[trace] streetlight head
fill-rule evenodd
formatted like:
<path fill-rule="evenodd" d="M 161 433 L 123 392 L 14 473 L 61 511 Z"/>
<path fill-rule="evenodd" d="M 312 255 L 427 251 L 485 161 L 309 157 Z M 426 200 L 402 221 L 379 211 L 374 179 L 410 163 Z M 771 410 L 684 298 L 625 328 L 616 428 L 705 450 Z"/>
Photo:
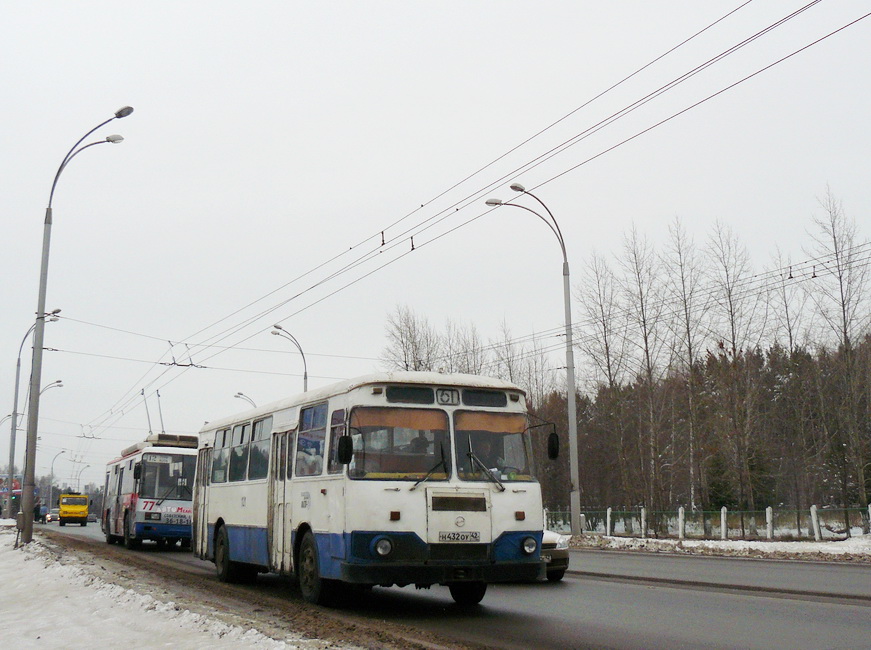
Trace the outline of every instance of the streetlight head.
<path fill-rule="evenodd" d="M 110 135 L 106 137 L 106 141 L 110 143 L 119 143 L 123 142 L 124 138 L 120 135 L 114 134 L 116 135 Z"/>
<path fill-rule="evenodd" d="M 59 308 L 55 309 L 50 312 L 51 315 L 55 315 L 59 314 L 62 310 Z"/>
<path fill-rule="evenodd" d="M 499 206 L 503 205 L 503 201 L 501 199 L 495 198 L 490 198 L 485 201 L 486 205 L 493 207 Z"/>
<path fill-rule="evenodd" d="M 526 190 L 524 186 L 522 184 L 518 183 L 513 183 L 510 185 L 510 189 L 517 192 L 525 192 Z"/>
<path fill-rule="evenodd" d="M 271 333 L 273 335 L 280 335 L 281 333 L 280 331 L 276 330 L 272 330 Z"/>
<path fill-rule="evenodd" d="M 124 106 L 115 112 L 115 117 L 120 119 L 130 115 L 134 111 L 133 107 L 128 106 Z"/>
<path fill-rule="evenodd" d="M 274 324 L 273 327 L 278 330 L 283 330 L 283 327 L 279 324 Z"/>

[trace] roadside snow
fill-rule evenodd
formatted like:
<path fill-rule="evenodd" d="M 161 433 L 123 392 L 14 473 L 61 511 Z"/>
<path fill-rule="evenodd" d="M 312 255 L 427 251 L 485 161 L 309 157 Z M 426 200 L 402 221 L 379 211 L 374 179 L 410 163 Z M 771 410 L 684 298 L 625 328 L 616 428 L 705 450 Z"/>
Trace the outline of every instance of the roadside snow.
<path fill-rule="evenodd" d="M 72 562 L 61 562 L 37 540 L 14 550 L 15 531 L 13 520 L 0 520 L 0 583 L 3 594 L 3 605 L 0 611 L 0 628 L 4 647 L 25 648 L 92 648 L 97 641 L 104 647 L 173 648 L 233 648 L 280 649 L 337 647 L 323 641 L 302 639 L 274 640 L 253 629 L 244 629 L 180 608 L 172 602 L 161 602 L 149 596 L 108 583 L 90 573 L 86 566 Z"/>
<path fill-rule="evenodd" d="M 862 562 L 871 561 L 871 535 L 859 535 L 843 541 L 821 542 L 796 542 L 721 540 L 705 540 L 647 539 L 594 535 L 572 537 L 571 545 L 575 548 L 590 547 L 658 552 L 691 553 L 700 553 L 722 555 L 749 556 L 803 559 L 826 559 L 835 560 L 850 559 Z"/>

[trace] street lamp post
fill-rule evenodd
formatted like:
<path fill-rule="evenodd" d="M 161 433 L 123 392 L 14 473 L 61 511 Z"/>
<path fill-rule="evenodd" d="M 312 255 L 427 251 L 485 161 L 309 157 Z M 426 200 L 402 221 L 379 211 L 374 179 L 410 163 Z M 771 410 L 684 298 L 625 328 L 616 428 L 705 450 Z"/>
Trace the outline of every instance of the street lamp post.
<path fill-rule="evenodd" d="M 299 351 L 303 361 L 304 367 L 304 373 L 303 377 L 304 383 L 304 392 L 307 392 L 307 365 L 305 355 L 301 346 L 297 339 L 283 328 L 280 324 L 275 324 L 271 334 L 279 336 L 292 342 Z"/>
<path fill-rule="evenodd" d="M 249 403 L 250 403 L 253 408 L 257 407 L 256 403 L 249 397 L 240 392 L 237 392 L 234 396 L 235 398 L 239 398 L 245 400 Z"/>
<path fill-rule="evenodd" d="M 566 378 L 570 467 L 570 477 L 571 485 L 570 494 L 571 524 L 572 534 L 577 535 L 582 533 L 580 524 L 579 454 L 578 450 L 577 419 L 572 328 L 570 282 L 570 274 L 565 242 L 557 221 L 545 203 L 518 183 L 510 185 L 512 190 L 532 197 L 545 209 L 550 219 L 523 205 L 503 201 L 493 198 L 487 200 L 486 204 L 491 207 L 508 206 L 519 208 L 532 213 L 544 222 L 556 236 L 559 242 L 563 257 L 563 280 L 566 346 Z"/>
<path fill-rule="evenodd" d="M 85 469 L 89 468 L 90 466 L 91 465 L 86 465 L 80 469 L 77 475 L 76 482 L 76 492 L 80 492 L 80 485 L 81 475 Z"/>
<path fill-rule="evenodd" d="M 53 487 L 54 473 L 53 469 L 54 463 L 59 456 L 65 453 L 65 450 L 62 450 L 54 457 L 51 464 L 50 477 L 50 489 L 49 496 L 48 509 L 51 510 L 54 502 L 53 500 L 54 496 Z"/>
<path fill-rule="evenodd" d="M 36 444 L 39 410 L 39 395 L 41 383 L 43 345 L 44 341 L 44 321 L 52 215 L 52 200 L 57 183 L 62 172 L 74 157 L 89 147 L 106 143 L 120 143 L 124 139 L 117 135 L 111 135 L 102 140 L 80 146 L 83 141 L 92 133 L 115 119 L 123 118 L 133 113 L 133 107 L 125 106 L 120 109 L 110 118 L 102 122 L 82 136 L 64 157 L 53 180 L 45 216 L 37 310 L 34 332 L 27 431 L 27 451 L 25 461 L 24 483 L 22 491 L 22 506 L 24 513 L 21 541 L 25 544 L 32 541 L 35 476 Z"/>
<path fill-rule="evenodd" d="M 21 361 L 21 356 L 24 344 L 29 336 L 36 326 L 35 322 L 27 331 L 23 338 L 19 348 L 16 369 L 14 389 L 14 397 L 13 410 L 11 416 L 10 448 L 9 453 L 8 482 L 7 502 L 4 510 L 10 517 L 12 510 L 12 485 L 14 474 L 14 461 L 18 419 L 18 413 L 17 409 L 19 392 Z M 50 322 L 55 322 L 59 319 L 57 315 L 62 310 L 56 309 L 48 314 L 42 314 L 42 320 L 46 319 Z"/>

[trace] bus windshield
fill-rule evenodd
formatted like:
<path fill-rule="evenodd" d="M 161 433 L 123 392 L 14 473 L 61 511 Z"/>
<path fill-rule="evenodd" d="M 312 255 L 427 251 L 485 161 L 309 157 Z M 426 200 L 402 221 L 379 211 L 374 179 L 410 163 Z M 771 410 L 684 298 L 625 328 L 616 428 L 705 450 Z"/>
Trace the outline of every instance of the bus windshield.
<path fill-rule="evenodd" d="M 142 460 L 142 480 L 140 488 L 140 497 L 162 501 L 168 499 L 190 501 L 192 497 L 192 492 L 196 462 L 196 457 L 191 455 L 164 453 L 145 453 Z"/>
<path fill-rule="evenodd" d="M 442 410 L 401 408 L 359 407 L 351 411 L 350 430 L 353 442 L 354 452 L 348 471 L 351 479 L 419 481 L 425 477 L 430 481 L 447 480 L 450 475 L 451 469 L 447 414 Z"/>
<path fill-rule="evenodd" d="M 534 481 L 531 459 L 531 452 L 529 438 L 526 434 L 526 415 L 518 413 L 504 413 L 459 411 L 454 414 L 454 424 L 457 448 L 456 453 L 458 460 L 458 474 L 461 480 L 475 481 L 490 480 L 486 468 L 491 476 L 501 481 Z"/>

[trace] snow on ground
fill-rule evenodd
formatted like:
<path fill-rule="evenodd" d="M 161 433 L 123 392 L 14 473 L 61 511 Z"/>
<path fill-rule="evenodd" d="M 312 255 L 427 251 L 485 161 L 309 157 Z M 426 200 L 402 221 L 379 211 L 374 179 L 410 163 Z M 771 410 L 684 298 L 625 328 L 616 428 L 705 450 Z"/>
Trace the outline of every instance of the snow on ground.
<path fill-rule="evenodd" d="M 588 547 L 659 552 L 690 553 L 721 555 L 764 557 L 823 560 L 852 560 L 862 562 L 871 562 L 871 535 L 859 535 L 843 541 L 813 542 L 806 541 L 790 542 L 770 541 L 708 540 L 646 539 L 598 535 L 574 536 L 571 543 L 574 548 Z"/>
<path fill-rule="evenodd" d="M 85 566 L 74 562 L 60 562 L 37 540 L 15 549 L 14 520 L 0 520 L 0 590 L 3 594 L 3 604 L 0 610 L 0 634 L 5 648 L 92 648 L 97 642 L 104 647 L 162 648 L 233 648 L 280 649 L 324 647 L 326 642 L 300 639 L 276 641 L 253 629 L 242 629 L 153 598 L 106 582 L 89 573 Z"/>

